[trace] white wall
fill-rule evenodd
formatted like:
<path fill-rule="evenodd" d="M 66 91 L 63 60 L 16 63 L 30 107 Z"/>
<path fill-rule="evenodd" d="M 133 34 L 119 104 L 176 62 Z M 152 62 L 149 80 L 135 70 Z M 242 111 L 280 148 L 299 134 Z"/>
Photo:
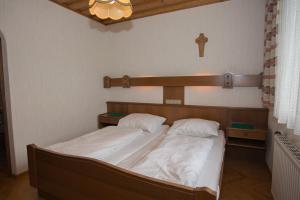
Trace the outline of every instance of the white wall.
<path fill-rule="evenodd" d="M 102 88 L 102 77 L 106 74 L 105 70 L 108 66 L 106 62 L 105 49 L 108 44 L 108 38 L 101 25 L 46 0 L 0 0 L 0 29 L 3 33 L 7 44 L 8 70 L 10 81 L 11 104 L 12 108 L 13 135 L 16 166 L 15 173 L 20 173 L 27 169 L 26 145 L 32 143 L 40 145 L 47 145 L 97 129 L 97 115 L 106 110 L 105 103 L 107 99 L 107 91 Z"/>
<path fill-rule="evenodd" d="M 108 75 L 114 77 L 118 77 L 126 74 L 130 76 L 159 76 L 211 74 L 222 74 L 226 72 L 230 72 L 238 74 L 257 74 L 262 72 L 263 62 L 264 26 L 265 1 L 259 0 L 232 0 L 227 2 L 189 9 L 175 12 L 141 19 L 114 25 L 109 28 L 111 33 L 108 36 L 114 48 L 110 58 L 110 64 L 111 70 Z M 189 87 L 186 91 L 186 104 L 192 104 L 230 106 L 261 107 L 261 90 L 254 88 L 245 88 L 225 89 L 214 87 Z M 162 88 L 149 87 L 122 89 L 109 89 L 110 100 L 154 102 L 158 103 L 162 103 Z M 199 58 L 198 53 L 198 48 L 195 40 L 201 32 L 205 33 L 209 40 L 206 46 L 205 58 Z"/>

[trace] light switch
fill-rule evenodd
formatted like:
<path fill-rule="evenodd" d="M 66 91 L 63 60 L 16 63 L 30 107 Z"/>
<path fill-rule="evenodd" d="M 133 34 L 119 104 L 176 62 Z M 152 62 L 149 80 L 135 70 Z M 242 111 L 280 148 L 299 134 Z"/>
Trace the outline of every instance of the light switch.
<path fill-rule="evenodd" d="M 166 104 L 172 104 L 181 105 L 182 103 L 183 102 L 179 99 L 166 99 L 165 103 L 166 101 Z"/>

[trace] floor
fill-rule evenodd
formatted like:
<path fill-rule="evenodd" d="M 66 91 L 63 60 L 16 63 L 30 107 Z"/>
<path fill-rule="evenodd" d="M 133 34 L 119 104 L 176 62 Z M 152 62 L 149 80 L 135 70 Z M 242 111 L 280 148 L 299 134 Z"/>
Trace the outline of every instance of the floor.
<path fill-rule="evenodd" d="M 259 158 L 258 154 L 253 154 L 253 151 L 250 155 L 251 159 L 243 154 L 242 156 L 230 153 L 226 153 L 223 181 L 222 200 L 273 200 L 272 196 L 270 192 L 271 182 L 271 176 L 266 165 L 262 159 L 257 159 Z M 21 175 L 15 178 L 10 178 L 0 173 L 0 200 L 37 200 L 39 199 L 35 190 L 29 186 L 28 175 L 26 174 Z M 240 152 L 242 151 L 234 150 L 234 152 Z"/>
<path fill-rule="evenodd" d="M 227 145 L 226 150 L 225 165 L 224 170 L 222 186 L 222 200 L 273 200 L 271 193 L 271 174 L 265 162 L 265 156 L 264 151 L 258 150 L 254 150 L 236 147 L 228 147 Z"/>
<path fill-rule="evenodd" d="M 26 174 L 21 175 L 15 178 L 10 178 L 0 172 L 0 199 L 3 200 L 37 200 L 39 199 L 35 190 L 29 186 L 28 175 Z"/>

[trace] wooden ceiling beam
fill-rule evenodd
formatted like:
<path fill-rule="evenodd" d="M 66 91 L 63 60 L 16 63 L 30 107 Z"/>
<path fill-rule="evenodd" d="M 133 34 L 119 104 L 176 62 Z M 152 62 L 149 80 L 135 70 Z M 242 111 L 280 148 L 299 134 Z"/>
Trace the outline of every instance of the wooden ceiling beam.
<path fill-rule="evenodd" d="M 116 21 L 108 19 L 104 20 L 99 19 L 93 16 L 89 13 L 89 9 L 88 4 L 89 0 L 49 0 L 75 12 L 79 14 L 94 20 L 103 24 L 108 25 L 122 22 L 140 18 L 146 17 L 179 10 L 205 5 L 222 2 L 230 0 L 131 0 L 133 7 L 133 15 L 129 18 Z"/>
<path fill-rule="evenodd" d="M 142 11 L 156 8 L 161 7 L 165 6 L 164 5 L 161 0 L 153 0 L 151 1 L 143 4 L 139 4 L 133 7 L 135 8 L 133 9 L 134 13 Z"/>
<path fill-rule="evenodd" d="M 80 11 L 84 10 L 88 10 L 89 9 L 89 5 L 83 0 L 80 0 L 80 1 L 73 3 L 67 6 L 71 9 L 74 10 L 78 11 L 76 10 L 82 10 Z"/>
<path fill-rule="evenodd" d="M 64 4 L 71 1 L 72 0 L 54 0 L 55 2 L 60 4 Z"/>
<path fill-rule="evenodd" d="M 89 14 L 88 15 L 83 13 L 82 12 L 70 9 L 68 6 L 63 3 L 58 3 L 61 1 L 55 0 L 48 0 L 59 5 L 67 9 L 72 10 L 72 11 L 77 13 L 92 20 L 99 22 L 103 24 L 102 22 L 103 21 L 99 19 L 94 16 L 93 16 Z M 71 2 L 69 1 L 71 0 L 67 1 L 67 2 Z M 76 0 L 72 0 L 74 1 Z M 85 0 L 87 1 L 89 0 Z"/>
<path fill-rule="evenodd" d="M 69 5 L 83 1 L 88 3 L 88 0 L 69 0 L 64 3 L 66 6 L 70 6 Z"/>
<path fill-rule="evenodd" d="M 132 0 L 131 2 L 133 6 L 144 4 L 151 2 L 153 2 L 153 0 Z M 163 0 L 159 0 L 161 1 Z"/>
<path fill-rule="evenodd" d="M 147 10 L 138 11 L 134 13 L 131 17 L 127 19 L 123 19 L 116 21 L 110 19 L 104 20 L 102 22 L 103 24 L 108 25 L 118 23 L 125 21 L 151 16 L 160 14 L 165 13 L 172 12 L 177 10 L 186 9 L 194 7 L 206 5 L 210 4 L 224 2 L 229 0 L 189 0 L 191 1 L 187 1 L 180 3 L 167 5 L 162 7 L 151 8 Z"/>

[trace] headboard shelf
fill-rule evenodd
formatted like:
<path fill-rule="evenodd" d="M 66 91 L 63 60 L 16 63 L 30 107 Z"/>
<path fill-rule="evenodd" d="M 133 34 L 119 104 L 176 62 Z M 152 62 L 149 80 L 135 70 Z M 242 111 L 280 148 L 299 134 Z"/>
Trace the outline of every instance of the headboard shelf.
<path fill-rule="evenodd" d="M 184 76 L 150 77 L 130 77 L 126 75 L 121 78 L 111 78 L 107 76 L 104 77 L 104 88 L 118 87 L 122 87 L 127 88 L 137 86 L 197 86 L 218 86 L 226 88 L 241 87 L 261 87 L 262 83 L 262 74 L 254 75 L 239 75 L 227 73 L 223 75 L 214 75 L 192 76 Z"/>
<path fill-rule="evenodd" d="M 200 118 L 209 120 L 213 120 L 219 122 L 222 130 L 224 130 L 229 127 L 232 122 L 238 122 L 251 124 L 257 128 L 266 130 L 268 127 L 268 109 L 264 108 L 252 108 L 232 107 L 210 106 L 186 105 L 176 105 L 164 104 L 146 103 L 124 102 L 107 102 L 107 112 L 115 112 L 127 114 L 134 113 L 147 113 L 162 116 L 167 118 L 166 124 L 170 125 L 175 121 L 179 119 L 190 118 Z"/>

